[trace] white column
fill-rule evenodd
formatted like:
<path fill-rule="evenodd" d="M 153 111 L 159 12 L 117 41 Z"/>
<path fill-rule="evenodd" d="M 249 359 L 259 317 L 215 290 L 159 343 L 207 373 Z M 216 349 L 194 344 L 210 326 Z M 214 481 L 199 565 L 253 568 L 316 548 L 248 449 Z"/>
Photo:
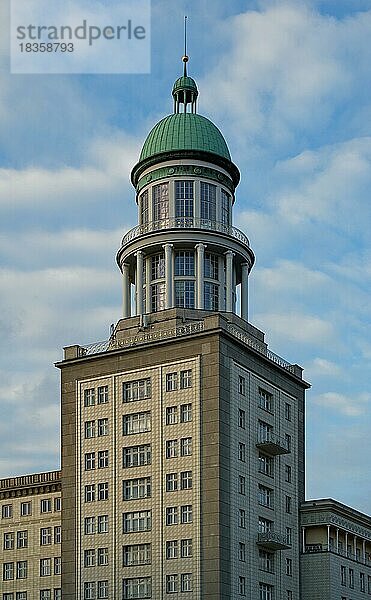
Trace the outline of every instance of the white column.
<path fill-rule="evenodd" d="M 244 320 L 248 321 L 248 264 L 244 262 L 241 266 L 242 270 L 241 281 L 241 292 L 240 296 L 241 306 L 241 316 Z"/>
<path fill-rule="evenodd" d="M 232 251 L 228 251 L 225 253 L 226 259 L 226 312 L 233 312 L 233 258 L 234 254 Z"/>
<path fill-rule="evenodd" d="M 362 547 L 363 561 L 365 564 L 366 560 L 366 543 L 364 539 L 362 541 Z"/>
<path fill-rule="evenodd" d="M 357 538 L 354 534 L 354 560 L 356 560 L 357 553 L 356 552 L 356 544 Z"/>
<path fill-rule="evenodd" d="M 122 267 L 123 283 L 123 318 L 131 317 L 131 295 L 130 291 L 129 272 L 129 266 L 127 263 L 123 263 Z"/>
<path fill-rule="evenodd" d="M 336 552 L 339 553 L 339 528 L 336 528 Z"/>
<path fill-rule="evenodd" d="M 139 315 L 143 314 L 143 251 L 137 251 L 136 256 L 136 314 Z"/>
<path fill-rule="evenodd" d="M 204 255 L 206 244 L 200 243 L 195 246 L 197 253 L 197 281 L 196 286 L 197 284 L 196 307 L 198 309 L 204 309 Z"/>
<path fill-rule="evenodd" d="M 165 286 L 166 290 L 165 303 L 165 308 L 167 309 L 173 307 L 173 284 L 172 267 L 173 249 L 173 245 L 169 243 L 163 245 L 165 256 Z"/>
<path fill-rule="evenodd" d="M 150 314 L 151 310 L 151 263 L 151 259 L 152 258 L 148 257 L 145 259 L 146 263 L 146 301 L 145 312 Z"/>
<path fill-rule="evenodd" d="M 330 525 L 327 525 L 327 548 L 329 551 L 330 545 Z"/>
<path fill-rule="evenodd" d="M 345 556 L 349 557 L 348 556 L 348 534 L 349 533 L 345 532 Z"/>
<path fill-rule="evenodd" d="M 305 527 L 303 527 L 302 530 L 302 552 L 305 553 L 305 549 L 306 545 L 305 540 Z"/>

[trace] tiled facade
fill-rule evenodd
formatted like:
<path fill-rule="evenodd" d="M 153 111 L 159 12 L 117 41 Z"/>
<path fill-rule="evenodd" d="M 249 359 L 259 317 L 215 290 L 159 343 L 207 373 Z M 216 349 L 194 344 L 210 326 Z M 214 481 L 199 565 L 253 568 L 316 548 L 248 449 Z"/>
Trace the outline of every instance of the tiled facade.
<path fill-rule="evenodd" d="M 0 526 L 1 596 L 1 600 L 58 600 L 62 598 L 61 587 L 61 477 L 58 471 L 11 478 L 0 480 L 0 507 L 1 515 Z"/>

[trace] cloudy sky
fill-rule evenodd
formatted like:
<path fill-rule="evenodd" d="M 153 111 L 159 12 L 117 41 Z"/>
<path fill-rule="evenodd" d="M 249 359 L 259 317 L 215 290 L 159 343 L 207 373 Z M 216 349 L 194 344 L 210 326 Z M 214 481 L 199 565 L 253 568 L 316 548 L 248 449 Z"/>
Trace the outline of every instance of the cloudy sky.
<path fill-rule="evenodd" d="M 307 497 L 333 497 L 370 514 L 371 396 L 368 377 L 371 354 L 370 315 L 371 250 L 370 245 L 371 132 L 371 0 L 233 0 L 152 0 L 152 67 L 150 75 L 9 75 L 7 3 L 1 3 L 0 74 L 0 476 L 60 468 L 59 435 L 59 373 L 52 364 L 62 358 L 62 346 L 107 339 L 110 324 L 120 318 L 121 282 L 114 256 L 124 232 L 136 224 L 135 201 L 128 177 L 149 128 L 172 109 L 170 90 L 181 69 L 183 14 L 189 14 L 190 73 L 197 79 L 200 92 L 199 110 L 221 128 L 242 174 L 233 221 L 248 234 L 257 257 L 250 285 L 251 322 L 266 331 L 271 350 L 305 367 L 305 377 L 313 384 L 307 400 Z"/>

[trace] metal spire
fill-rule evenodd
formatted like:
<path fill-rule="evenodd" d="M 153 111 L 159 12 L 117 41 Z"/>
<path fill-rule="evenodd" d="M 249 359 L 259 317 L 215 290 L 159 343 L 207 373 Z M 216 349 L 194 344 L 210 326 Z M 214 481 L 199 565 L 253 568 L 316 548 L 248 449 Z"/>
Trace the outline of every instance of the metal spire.
<path fill-rule="evenodd" d="M 183 64 L 184 62 L 184 77 L 188 76 L 187 75 L 187 63 L 189 59 L 188 55 L 187 54 L 187 18 L 188 18 L 185 14 L 184 19 L 184 54 L 182 58 Z"/>

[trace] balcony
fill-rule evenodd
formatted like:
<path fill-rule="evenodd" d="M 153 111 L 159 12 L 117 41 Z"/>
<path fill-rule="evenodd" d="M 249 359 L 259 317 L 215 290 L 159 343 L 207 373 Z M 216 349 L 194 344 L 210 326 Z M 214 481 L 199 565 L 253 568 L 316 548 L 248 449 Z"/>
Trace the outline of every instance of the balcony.
<path fill-rule="evenodd" d="M 330 552 L 339 556 L 353 561 L 366 566 L 371 567 L 371 555 L 367 553 L 365 556 L 360 555 L 356 555 L 352 552 L 347 551 L 343 548 L 337 548 L 335 545 L 331 544 L 330 545 L 318 543 L 319 544 L 306 544 L 304 550 L 304 554 L 313 554 Z"/>
<path fill-rule="evenodd" d="M 265 433 L 260 435 L 256 444 L 257 448 L 266 454 L 272 456 L 276 456 L 291 453 L 285 441 L 278 436 L 272 433 L 265 432 Z"/>
<path fill-rule="evenodd" d="M 137 238 L 150 233 L 163 230 L 172 229 L 198 229 L 212 231 L 227 235 L 237 240 L 247 247 L 249 248 L 250 244 L 246 235 L 241 231 L 234 227 L 225 225 L 221 222 L 213 221 L 205 219 L 200 219 L 192 217 L 178 217 L 174 218 L 169 218 L 158 221 L 148 223 L 143 225 L 139 225 L 128 231 L 123 238 L 121 245 L 123 247 Z"/>
<path fill-rule="evenodd" d="M 278 551 L 288 549 L 292 546 L 287 543 L 286 536 L 280 533 L 269 531 L 262 533 L 258 533 L 257 545 L 273 551 Z"/>

